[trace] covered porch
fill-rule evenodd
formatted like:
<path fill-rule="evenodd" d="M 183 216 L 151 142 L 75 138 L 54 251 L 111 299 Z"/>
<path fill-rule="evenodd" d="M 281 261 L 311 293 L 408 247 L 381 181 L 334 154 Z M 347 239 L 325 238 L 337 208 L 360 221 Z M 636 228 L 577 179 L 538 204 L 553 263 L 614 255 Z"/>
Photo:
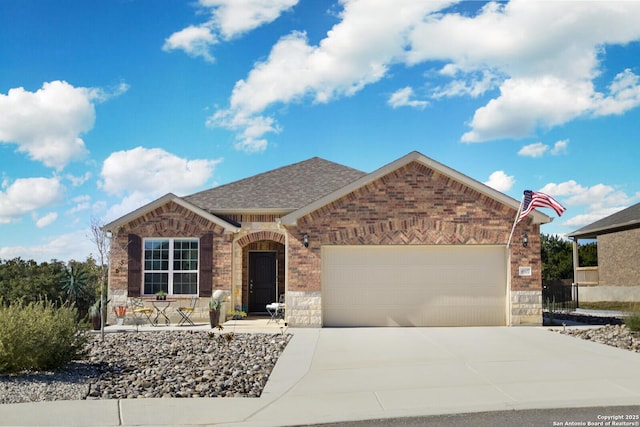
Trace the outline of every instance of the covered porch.
<path fill-rule="evenodd" d="M 230 301 L 234 310 L 241 310 L 251 315 L 268 315 L 266 305 L 279 301 L 281 295 L 286 293 L 286 235 L 280 231 L 259 231 L 247 233 L 234 240 L 233 274 L 232 295 Z"/>

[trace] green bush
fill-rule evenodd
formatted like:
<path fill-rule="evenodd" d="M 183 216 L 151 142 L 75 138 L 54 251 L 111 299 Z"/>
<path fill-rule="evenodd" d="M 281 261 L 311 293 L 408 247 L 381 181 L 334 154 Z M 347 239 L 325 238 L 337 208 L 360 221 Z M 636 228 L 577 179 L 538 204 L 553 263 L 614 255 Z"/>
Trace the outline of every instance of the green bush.
<path fill-rule="evenodd" d="M 13 373 L 29 370 L 50 370 L 62 367 L 72 361 L 80 358 L 85 355 L 88 336 L 81 331 L 76 321 L 76 308 L 66 306 L 56 307 L 48 301 L 32 302 L 26 304 L 22 302 L 14 302 L 8 305 L 4 305 L 0 297 L 0 373 Z"/>
<path fill-rule="evenodd" d="M 640 331 L 640 309 L 636 306 L 634 310 L 627 315 L 624 319 L 624 323 L 631 331 L 638 332 Z"/>

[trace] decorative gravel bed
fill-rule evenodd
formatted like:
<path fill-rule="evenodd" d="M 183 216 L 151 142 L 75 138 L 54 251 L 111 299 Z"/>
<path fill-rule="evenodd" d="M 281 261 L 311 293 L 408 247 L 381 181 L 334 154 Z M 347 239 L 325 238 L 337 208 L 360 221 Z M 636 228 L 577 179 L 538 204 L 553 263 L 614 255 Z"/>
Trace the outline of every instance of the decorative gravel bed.
<path fill-rule="evenodd" d="M 640 335 L 636 332 L 631 331 L 624 325 L 606 325 L 601 327 L 588 329 L 577 329 L 571 328 L 562 330 L 558 329 L 550 329 L 563 334 L 570 335 L 576 337 L 636 352 L 640 352 Z"/>
<path fill-rule="evenodd" d="M 196 331 L 161 331 L 157 332 L 107 334 L 103 343 L 98 336 L 91 337 L 90 352 L 86 361 L 74 363 L 65 369 L 54 372 L 33 372 L 12 376 L 0 375 L 0 403 L 16 403 L 36 401 L 168 397 L 259 397 L 275 364 L 292 336 L 287 334 L 234 334 Z"/>

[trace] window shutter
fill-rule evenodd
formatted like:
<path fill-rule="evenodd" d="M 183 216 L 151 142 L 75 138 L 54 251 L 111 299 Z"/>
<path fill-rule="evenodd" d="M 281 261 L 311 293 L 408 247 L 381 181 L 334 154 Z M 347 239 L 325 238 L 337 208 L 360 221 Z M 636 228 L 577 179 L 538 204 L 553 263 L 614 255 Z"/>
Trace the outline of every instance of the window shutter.
<path fill-rule="evenodd" d="M 128 244 L 127 248 L 128 254 L 128 297 L 137 297 L 141 295 L 142 279 L 141 263 L 142 253 L 142 246 L 141 244 L 142 240 L 139 235 L 132 234 L 128 234 Z"/>
<path fill-rule="evenodd" d="M 212 294 L 212 283 L 213 275 L 212 277 L 213 255 L 213 233 L 204 234 L 200 239 L 199 278 L 199 296 L 204 297 L 210 297 Z"/>

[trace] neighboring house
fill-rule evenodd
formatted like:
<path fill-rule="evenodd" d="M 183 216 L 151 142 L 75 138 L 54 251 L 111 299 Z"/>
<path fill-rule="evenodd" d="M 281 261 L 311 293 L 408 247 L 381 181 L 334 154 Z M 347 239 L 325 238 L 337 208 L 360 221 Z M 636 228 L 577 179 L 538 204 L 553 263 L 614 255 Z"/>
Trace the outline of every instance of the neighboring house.
<path fill-rule="evenodd" d="M 632 206 L 568 234 L 569 238 L 573 239 L 574 282 L 578 284 L 580 301 L 640 301 L 640 203 Z M 598 267 L 580 267 L 577 248 L 579 239 L 597 239 L 597 245 Z"/>
<path fill-rule="evenodd" d="M 184 197 L 166 195 L 103 227 L 112 235 L 109 295 L 117 305 L 132 296 L 151 296 L 161 289 L 176 297 L 198 295 L 205 300 L 215 290 L 224 290 L 231 305 L 252 312 L 265 312 L 265 305 L 278 300 L 282 293 L 286 298 L 286 317 L 290 326 L 433 326 L 542 324 L 540 225 L 552 219 L 536 210 L 516 226 L 510 249 L 506 246 L 520 202 L 437 162 L 415 151 L 373 172 L 366 173 L 319 158 L 314 158 Z M 528 233 L 528 246 L 523 245 L 523 233 Z"/>

